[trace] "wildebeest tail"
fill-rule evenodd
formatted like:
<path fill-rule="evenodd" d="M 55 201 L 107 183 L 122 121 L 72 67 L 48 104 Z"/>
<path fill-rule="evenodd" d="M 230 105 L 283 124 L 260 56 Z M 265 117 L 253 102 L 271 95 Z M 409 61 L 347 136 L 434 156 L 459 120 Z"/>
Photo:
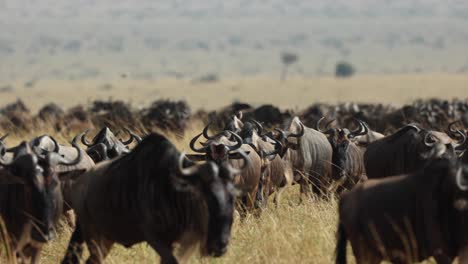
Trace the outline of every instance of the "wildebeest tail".
<path fill-rule="evenodd" d="M 346 252 L 347 242 L 347 238 L 346 233 L 344 227 L 341 223 L 338 224 L 337 237 L 337 242 L 335 251 L 336 257 L 336 264 L 345 264 L 347 263 Z"/>
<path fill-rule="evenodd" d="M 83 247 L 84 241 L 79 221 L 77 221 L 76 224 L 75 230 L 74 230 L 65 254 L 64 258 L 61 263 L 64 264 L 79 264 L 82 256 L 83 251 Z"/>

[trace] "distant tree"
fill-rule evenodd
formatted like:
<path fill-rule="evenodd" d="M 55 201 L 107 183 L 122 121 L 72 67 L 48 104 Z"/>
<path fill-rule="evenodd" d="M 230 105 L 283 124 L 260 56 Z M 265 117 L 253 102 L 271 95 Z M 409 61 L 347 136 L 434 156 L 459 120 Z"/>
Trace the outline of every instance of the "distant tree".
<path fill-rule="evenodd" d="M 281 74 L 281 78 L 280 76 L 281 81 L 284 81 L 286 79 L 287 75 L 288 67 L 292 64 L 296 62 L 299 58 L 297 54 L 289 52 L 285 52 L 281 53 L 281 60 L 283 64 L 283 68 Z"/>
<path fill-rule="evenodd" d="M 355 73 L 355 69 L 352 64 L 351 64 L 347 62 L 339 62 L 336 64 L 335 75 L 336 77 L 343 78 L 350 77 Z"/>

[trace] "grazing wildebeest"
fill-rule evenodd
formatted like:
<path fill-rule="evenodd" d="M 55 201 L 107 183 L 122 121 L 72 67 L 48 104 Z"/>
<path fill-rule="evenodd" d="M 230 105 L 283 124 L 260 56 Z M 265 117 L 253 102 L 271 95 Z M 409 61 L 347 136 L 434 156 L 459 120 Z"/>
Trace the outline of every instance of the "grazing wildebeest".
<path fill-rule="evenodd" d="M 324 134 L 314 129 L 305 127 L 297 116 L 291 120 L 288 131 L 284 131 L 277 129 L 278 134 L 272 136 L 279 140 L 283 146 L 282 157 L 291 164 L 295 176 L 294 180 L 300 184 L 301 200 L 303 195 L 309 196 L 311 190 L 319 196 L 323 196 L 327 194 L 327 189 L 331 183 L 332 161 L 332 148 Z"/>
<path fill-rule="evenodd" d="M 128 147 L 134 140 L 141 143 L 141 138 L 127 128 L 125 129 L 130 136 L 128 140 L 124 141 L 118 140 L 114 134 L 108 127 L 104 127 L 96 135 L 91 142 L 86 141 L 86 136 L 89 130 L 84 133 L 81 139 L 82 143 L 88 147 L 86 151 L 90 157 L 94 160 L 95 163 L 98 163 L 102 161 L 115 158 L 123 154 L 129 153 L 130 151 Z"/>
<path fill-rule="evenodd" d="M 357 185 L 350 191 L 343 194 L 339 204 L 339 219 L 336 250 L 336 263 L 342 264 L 346 263 L 346 244 L 349 239 L 357 263 L 380 263 L 383 259 L 394 263 L 412 263 L 419 262 L 433 256 L 438 263 L 451 263 L 455 256 L 460 256 L 459 263 L 467 263 L 468 259 L 466 232 L 468 227 L 467 215 L 468 205 L 468 168 L 455 159 L 440 159 L 429 161 L 428 165 L 414 173 L 380 179 L 373 179 Z"/>
<path fill-rule="evenodd" d="M 192 154 L 187 156 L 193 160 L 202 160 L 213 161 L 220 165 L 228 163 L 235 168 L 239 168 L 243 166 L 243 162 L 242 159 L 247 159 L 250 161 L 248 166 L 240 174 L 235 177 L 234 182 L 237 187 L 242 190 L 242 194 L 239 195 L 240 205 L 245 208 L 241 209 L 253 209 L 255 205 L 255 200 L 258 189 L 261 176 L 261 166 L 262 162 L 259 156 L 251 145 L 243 143 L 242 137 L 231 131 L 223 131 L 213 136 L 208 135 L 210 123 L 203 129 L 203 132 L 195 136 L 190 143 L 190 148 L 195 152 L 200 154 Z M 208 141 L 201 143 L 203 147 L 197 148 L 195 145 L 202 134 Z M 232 142 L 231 138 L 235 139 L 237 143 Z M 241 211 L 243 217 L 245 212 Z M 243 155 L 247 155 L 247 157 L 243 157 Z"/>
<path fill-rule="evenodd" d="M 445 157 L 449 158 L 458 156 L 458 149 L 465 141 L 466 135 L 459 130 L 447 134 L 442 132 L 425 130 L 416 125 L 411 124 L 402 128 L 392 135 L 388 136 L 369 144 L 364 155 L 364 160 L 366 172 L 368 178 L 377 178 L 413 172 L 425 164 L 427 158 Z M 428 157 L 425 153 L 431 153 L 432 157 Z M 449 131 L 452 130 L 453 122 L 449 127 Z M 437 148 L 438 152 L 430 151 Z M 455 134 L 458 134 L 458 138 L 455 138 Z M 444 148 L 439 148 L 440 144 Z"/>
<path fill-rule="evenodd" d="M 175 243 L 179 244 L 182 256 L 199 243 L 202 254 L 218 257 L 225 253 L 230 239 L 230 233 L 233 217 L 235 190 L 233 183 L 233 174 L 237 173 L 229 166 L 220 166 L 210 161 L 200 164 L 185 160 L 185 155 L 179 153 L 173 144 L 163 136 L 158 134 L 150 134 L 130 153 L 115 160 L 105 161 L 80 177 L 75 186 L 73 204 L 78 217 L 78 223 L 70 241 L 63 263 L 78 263 L 82 249 L 82 245 L 85 241 L 91 254 L 87 263 L 101 263 L 107 255 L 115 242 L 128 247 L 145 241 L 161 256 L 161 263 L 178 263 L 173 254 Z M 182 162 L 189 166 L 184 169 Z"/>
<path fill-rule="evenodd" d="M 355 131 L 351 131 L 345 128 L 331 128 L 327 126 L 325 130 L 320 127 L 324 118 L 321 118 L 317 123 L 317 130 L 327 135 L 329 141 L 333 151 L 332 160 L 333 165 L 332 170 L 332 177 L 333 181 L 331 190 L 337 190 L 338 194 L 344 190 L 349 189 L 357 183 L 366 179 L 363 157 L 364 152 L 361 148 L 357 146 L 354 140 L 356 137 L 368 134 L 368 129 L 361 120 L 356 120 L 358 127 Z M 333 120 L 327 123 L 330 124 Z"/>
<path fill-rule="evenodd" d="M 80 162 L 82 156 L 75 138 L 72 144 L 78 151 L 78 155 L 72 162 L 55 153 L 50 153 L 44 156 L 34 152 L 26 141 L 17 146 L 12 160 L 6 161 L 4 156 L 0 157 L 0 177 L 1 181 L 0 188 L 0 214 L 4 222 L 9 245 L 14 258 L 18 258 L 24 262 L 30 259 L 32 263 L 38 263 L 42 246 L 55 237 L 55 227 L 58 217 L 62 212 L 62 194 L 60 188 L 60 178 L 55 170 L 59 165 L 66 166 L 73 166 Z"/>

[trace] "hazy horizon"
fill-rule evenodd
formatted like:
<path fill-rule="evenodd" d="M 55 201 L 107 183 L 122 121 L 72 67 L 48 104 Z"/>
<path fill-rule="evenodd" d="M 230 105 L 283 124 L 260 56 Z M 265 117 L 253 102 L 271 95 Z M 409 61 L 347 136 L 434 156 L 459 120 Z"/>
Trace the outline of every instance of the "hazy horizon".
<path fill-rule="evenodd" d="M 179 79 L 192 79 L 212 75 L 222 78 L 264 75 L 278 76 L 282 66 L 279 54 L 286 51 L 297 54 L 300 60 L 291 66 L 291 74 L 306 76 L 324 76 L 333 75 L 337 61 L 346 61 L 355 66 L 358 74 L 395 74 L 445 72 L 452 73 L 468 71 L 468 3 L 459 2 L 441 3 L 437 1 L 294 1 L 243 1 L 239 0 L 226 2 L 193 0 L 189 1 L 131 1 L 95 1 L 85 0 L 59 1 L 32 1 L 4 1 L 0 3 L 0 30 L 4 33 L 0 37 L 0 83 L 5 84 L 17 81 L 27 82 L 42 79 L 77 80 L 93 79 L 114 81 L 123 76 L 133 79 L 148 80 L 171 77 Z"/>

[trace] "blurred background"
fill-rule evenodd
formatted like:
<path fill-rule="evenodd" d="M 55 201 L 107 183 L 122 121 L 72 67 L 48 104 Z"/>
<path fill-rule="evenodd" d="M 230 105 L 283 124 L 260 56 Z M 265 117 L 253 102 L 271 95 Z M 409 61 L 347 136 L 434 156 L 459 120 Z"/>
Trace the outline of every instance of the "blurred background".
<path fill-rule="evenodd" d="M 216 1 L 212 0 L 137 0 L 66 0 L 1 0 L 0 6 L 0 104 L 10 103 L 20 96 L 33 110 L 48 102 L 53 101 L 65 107 L 99 98 L 124 99 L 135 105 L 145 105 L 157 98 L 185 99 L 196 108 L 215 108 L 237 100 L 253 103 L 274 103 L 283 107 L 302 107 L 316 101 L 339 102 L 347 100 L 369 102 L 404 103 L 419 97 L 459 97 L 465 95 L 468 69 L 468 1 L 396 0 L 313 0 L 249 0 Z"/>

